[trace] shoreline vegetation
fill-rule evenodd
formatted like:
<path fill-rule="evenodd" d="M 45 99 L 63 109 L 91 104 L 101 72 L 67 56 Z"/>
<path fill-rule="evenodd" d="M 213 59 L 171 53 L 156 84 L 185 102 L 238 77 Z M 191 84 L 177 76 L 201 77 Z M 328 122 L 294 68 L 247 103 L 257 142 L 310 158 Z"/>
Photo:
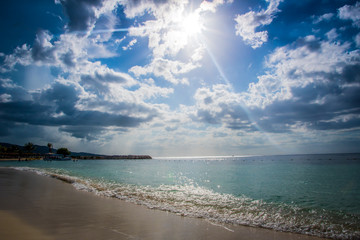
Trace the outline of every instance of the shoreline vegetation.
<path fill-rule="evenodd" d="M 46 146 L 35 145 L 29 142 L 22 146 L 17 145 L 8 143 L 0 143 L 0 161 L 25 161 L 42 160 L 49 154 L 56 153 L 71 157 L 74 160 L 130 160 L 149 159 L 153 158 L 149 155 L 104 155 L 82 152 L 79 153 L 75 152 L 71 152 L 66 148 L 53 149 L 53 145 L 50 143 Z"/>

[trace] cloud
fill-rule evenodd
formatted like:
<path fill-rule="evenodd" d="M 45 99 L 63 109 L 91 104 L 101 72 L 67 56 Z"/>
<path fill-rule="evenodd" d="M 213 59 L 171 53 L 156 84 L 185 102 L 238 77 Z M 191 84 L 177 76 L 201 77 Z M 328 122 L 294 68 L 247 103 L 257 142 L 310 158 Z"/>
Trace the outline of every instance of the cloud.
<path fill-rule="evenodd" d="M 61 0 L 57 2 L 61 3 L 67 16 L 68 16 L 69 20 L 67 27 L 69 31 L 77 31 L 81 32 L 90 30 L 94 25 L 98 16 L 96 9 L 102 6 L 102 0 Z"/>
<path fill-rule="evenodd" d="M 248 114 L 247 110 L 243 101 L 243 97 L 238 93 L 232 92 L 229 86 L 219 84 L 213 86 L 210 88 L 204 87 L 197 90 L 194 96 L 196 103 L 195 112 L 192 117 L 198 121 L 207 123 L 208 124 L 217 124 L 219 125 L 224 124 L 227 128 L 234 129 L 253 129 L 251 121 Z"/>
<path fill-rule="evenodd" d="M 3 73 L 12 71 L 17 64 L 23 65 L 25 66 L 31 64 L 32 60 L 32 58 L 30 52 L 30 46 L 26 44 L 24 44 L 20 47 L 16 47 L 13 53 L 8 55 L 3 56 L 5 57 L 5 58 L 0 68 L 0 72 Z"/>
<path fill-rule="evenodd" d="M 335 28 L 334 28 L 327 33 L 326 34 L 327 38 L 330 40 L 335 40 L 339 36 Z"/>
<path fill-rule="evenodd" d="M 59 130 L 61 132 L 69 133 L 72 137 L 80 139 L 84 139 L 88 141 L 97 141 L 99 140 L 104 141 L 108 140 L 112 138 L 113 133 L 122 133 L 127 132 L 127 128 L 109 127 L 93 126 L 90 128 L 87 126 L 67 126 L 63 127 L 60 127 Z"/>
<path fill-rule="evenodd" d="M 267 57 L 266 64 L 269 70 L 269 74 L 261 75 L 257 83 L 251 83 L 249 87 L 249 97 L 248 102 L 255 106 L 263 108 L 275 101 L 292 99 L 292 88 L 302 88 L 315 83 L 326 83 L 333 79 L 329 77 L 340 73 L 344 68 L 344 66 L 356 64 L 357 62 L 359 50 L 349 51 L 350 43 L 339 44 L 320 40 L 310 35 L 297 41 L 293 44 L 278 48 L 269 56 Z"/>
<path fill-rule="evenodd" d="M 102 94 L 106 94 L 110 92 L 110 87 L 109 83 L 115 83 L 120 84 L 124 86 L 132 86 L 138 84 L 132 77 L 125 73 L 117 72 L 102 65 L 90 64 L 94 67 L 89 71 L 85 71 L 81 76 L 81 84 L 86 87 L 98 92 Z"/>
<path fill-rule="evenodd" d="M 136 76 L 139 77 L 139 76 L 152 74 L 157 77 L 162 77 L 166 80 L 174 84 L 188 84 L 188 80 L 185 78 L 177 78 L 180 76 L 185 74 L 198 67 L 198 65 L 192 62 L 184 63 L 179 61 L 160 58 L 156 58 L 149 64 L 143 67 L 139 66 L 134 66 L 128 71 L 132 73 Z"/>
<path fill-rule="evenodd" d="M 85 69 L 89 70 L 88 65 L 98 65 L 96 62 L 93 64 L 89 61 L 93 58 L 107 58 L 116 56 L 115 52 L 111 52 L 106 44 L 96 38 L 86 38 L 72 34 L 65 33 L 57 37 L 53 35 L 48 31 L 44 30 L 39 30 L 37 33 L 32 47 L 25 44 L 21 47 L 17 47 L 12 54 L 6 55 L 2 65 L 0 67 L 0 71 L 4 73 L 14 71 L 17 65 L 22 66 L 31 66 L 29 65 L 44 66 L 58 68 L 63 72 L 72 73 L 78 72 Z"/>
<path fill-rule="evenodd" d="M 142 1 L 128 1 L 125 5 L 125 13 L 127 17 L 132 18 L 147 14 L 152 15 L 153 18 L 135 26 L 130 27 L 128 35 L 132 37 L 140 37 L 148 39 L 148 47 L 151 52 L 151 61 L 145 66 L 134 66 L 129 70 L 138 77 L 150 74 L 157 77 L 162 77 L 166 80 L 174 84 L 188 84 L 188 80 L 183 75 L 201 66 L 199 62 L 201 61 L 204 53 L 204 45 L 194 35 L 190 34 L 186 31 L 187 26 L 183 26 L 189 16 L 200 21 L 204 20 L 202 17 L 206 13 L 215 11 L 217 7 L 229 1 L 218 0 L 210 2 L 204 1 L 198 7 L 194 7 L 190 10 L 190 3 L 186 0 L 177 1 L 173 0 L 165 1 L 158 1 L 144 0 Z M 187 54 L 194 53 L 186 60 L 179 61 L 177 57 L 186 51 Z M 124 46 L 124 51 L 128 48 Z M 203 24 L 200 22 L 197 24 Z"/>
<path fill-rule="evenodd" d="M 356 35 L 355 38 L 355 42 L 357 47 L 360 47 L 360 33 Z"/>
<path fill-rule="evenodd" d="M 130 41 L 127 46 L 123 46 L 122 48 L 124 51 L 131 50 L 133 46 L 137 43 L 137 39 L 134 39 Z"/>
<path fill-rule="evenodd" d="M 198 89 L 194 97 L 196 104 L 195 110 L 191 113 L 191 117 L 196 120 L 207 124 L 224 126 L 232 130 L 252 132 L 261 131 L 272 133 L 280 133 L 295 132 L 299 129 L 318 130 L 349 130 L 358 128 L 360 121 L 360 97 L 357 93 L 360 89 L 360 51 L 351 49 L 351 43 L 342 44 L 318 39 L 313 36 L 307 36 L 291 44 L 278 48 L 266 58 L 267 73 L 258 77 L 258 82 L 251 83 L 247 91 L 235 93 L 225 85 L 215 85 L 211 88 L 205 87 Z"/>
<path fill-rule="evenodd" d="M 9 79 L 4 79 L 0 78 L 0 94 L 3 95 L 4 95 L 6 102 L 9 102 L 9 100 L 14 101 L 23 101 L 30 100 L 31 98 L 31 94 L 27 93 L 29 92 L 23 88 L 15 84 Z"/>
<path fill-rule="evenodd" d="M 350 45 L 346 43 L 342 45 L 318 40 L 319 46 L 314 49 L 312 41 L 317 41 L 312 37 L 307 37 L 304 42 L 300 41 L 300 45 L 283 47 L 276 50 L 268 59 L 268 65 L 274 73 L 266 76 L 276 82 L 275 87 L 269 91 L 265 92 L 261 90 L 267 88 L 261 80 L 255 85 L 262 84 L 255 88 L 249 90 L 254 94 L 262 97 L 267 95 L 267 99 L 272 99 L 269 104 L 257 105 L 265 110 L 265 114 L 270 117 L 266 121 L 272 120 L 274 122 L 293 125 L 297 122 L 301 122 L 309 128 L 320 129 L 345 129 L 356 127 L 348 116 L 350 114 L 356 119 L 359 115 L 359 97 L 354 93 L 360 88 L 359 67 L 359 56 L 360 52 L 357 50 L 350 50 Z M 342 123 L 335 119 L 343 119 Z M 277 96 L 278 92 L 284 93 Z M 279 96 L 288 96 L 284 98 Z"/>
<path fill-rule="evenodd" d="M 324 21 L 330 21 L 334 16 L 334 14 L 332 13 L 328 13 L 324 14 L 320 16 L 315 18 L 313 22 L 315 24 L 317 24 Z"/>
<path fill-rule="evenodd" d="M 77 86 L 69 82 L 64 83 L 56 82 L 47 89 L 29 94 L 31 98 L 27 100 L 23 100 L 15 95 L 22 92 L 7 91 L 6 101 L 0 102 L 0 115 L 3 122 L 18 124 L 26 124 L 38 126 L 52 126 L 59 127 L 61 131 L 70 133 L 75 137 L 83 136 L 87 139 L 91 139 L 101 133 L 103 128 L 113 127 L 114 131 L 126 131 L 127 128 L 132 128 L 137 127 L 141 124 L 151 121 L 157 114 L 155 109 L 140 103 L 114 103 L 106 101 L 98 101 L 98 105 L 106 109 L 111 109 L 114 111 L 100 111 L 95 108 L 91 107 L 87 109 L 83 107 L 81 89 Z M 8 90 L 15 87 L 8 83 L 7 87 L 3 82 L 2 86 Z M 3 130 L 3 134 L 11 130 Z M 10 126 L 8 123 L 3 126 Z M 86 103 L 91 105 L 91 102 Z"/>
<path fill-rule="evenodd" d="M 39 31 L 37 35 L 31 51 L 32 59 L 35 61 L 39 61 L 49 63 L 53 63 L 57 60 L 56 59 L 55 53 L 56 49 L 51 42 L 53 38 L 53 36 L 47 31 Z"/>
<path fill-rule="evenodd" d="M 360 28 L 360 2 L 356 2 L 355 5 L 346 5 L 338 9 L 338 17 L 343 20 L 350 20 L 353 22 L 353 26 Z"/>
<path fill-rule="evenodd" d="M 262 10 L 258 12 L 250 11 L 244 14 L 238 14 L 235 18 L 236 26 L 235 24 L 236 35 L 240 36 L 248 46 L 249 45 L 254 49 L 261 47 L 263 43 L 268 42 L 268 35 L 267 31 L 260 31 L 256 32 L 257 28 L 268 25 L 272 22 L 275 17 L 275 14 L 279 11 L 278 7 L 281 1 L 282 0 L 267 0 L 269 3 L 267 10 Z"/>

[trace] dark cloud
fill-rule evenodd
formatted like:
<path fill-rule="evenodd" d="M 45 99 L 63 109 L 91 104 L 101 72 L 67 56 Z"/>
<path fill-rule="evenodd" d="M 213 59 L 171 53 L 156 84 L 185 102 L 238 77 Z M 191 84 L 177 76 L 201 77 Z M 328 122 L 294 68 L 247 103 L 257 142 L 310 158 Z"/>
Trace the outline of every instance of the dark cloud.
<path fill-rule="evenodd" d="M 102 0 L 59 0 L 63 6 L 65 12 L 69 19 L 68 25 L 67 26 L 70 31 L 86 31 L 90 29 L 96 21 L 97 18 L 95 13 L 95 9 L 101 7 L 103 2 Z"/>
<path fill-rule="evenodd" d="M 111 70 L 106 70 L 108 71 L 97 71 L 93 74 L 85 74 L 81 76 L 81 84 L 94 90 L 99 93 L 108 93 L 108 92 L 110 88 L 108 84 L 109 83 L 130 83 L 131 86 L 134 82 L 131 78 L 131 77 L 125 74 L 116 72 Z"/>
<path fill-rule="evenodd" d="M 47 103 L 54 104 L 56 107 L 56 113 L 60 113 L 62 112 L 67 115 L 72 116 L 77 111 L 75 107 L 75 105 L 79 99 L 77 91 L 75 90 L 73 86 L 67 86 L 59 83 L 55 83 L 52 88 L 46 90 L 41 94 L 40 98 L 41 102 L 45 102 Z"/>
<path fill-rule="evenodd" d="M 351 65 L 345 66 L 342 72 L 342 79 L 346 82 L 351 83 L 356 82 L 360 83 L 360 64 L 354 64 L 356 65 Z"/>
<path fill-rule="evenodd" d="M 106 127 L 97 126 L 93 126 L 90 128 L 87 126 L 65 126 L 58 129 L 61 130 L 59 131 L 68 133 L 73 137 L 90 141 L 98 140 L 99 138 L 103 139 L 104 135 L 108 134 L 110 130 Z M 129 131 L 125 128 L 120 128 L 116 127 L 118 128 L 112 128 L 111 131 L 118 132 L 125 132 Z"/>
<path fill-rule="evenodd" d="M 319 86 L 311 85 L 305 88 L 301 88 L 293 89 L 294 98 L 290 100 L 276 102 L 257 113 L 258 118 L 257 122 L 262 129 L 271 132 L 283 132 L 292 131 L 291 127 L 298 123 L 305 125 L 308 129 L 325 130 L 350 129 L 359 126 L 360 116 L 360 98 L 359 94 L 360 86 L 343 87 L 333 84 L 324 84 Z M 261 120 L 261 117 L 266 117 Z"/>
<path fill-rule="evenodd" d="M 73 52 L 70 48 L 69 51 L 61 56 L 60 59 L 66 66 L 71 67 L 75 67 L 76 63 L 75 61 L 75 57 Z"/>
<path fill-rule="evenodd" d="M 219 118 L 215 115 L 210 112 L 210 111 L 202 109 L 199 109 L 197 112 L 196 120 L 197 119 L 199 121 L 211 124 L 219 124 L 221 123 Z"/>
<path fill-rule="evenodd" d="M 102 127 L 94 126 L 90 128 L 87 126 L 66 126 L 64 127 L 60 127 L 59 129 L 60 131 L 70 133 L 70 135 L 76 138 L 85 139 L 89 141 L 96 140 L 99 136 L 99 135 L 103 134 L 106 129 L 107 128 Z"/>
<path fill-rule="evenodd" d="M 28 93 L 24 88 L 14 84 L 10 79 L 0 79 L 0 95 L 5 94 L 7 94 L 9 97 L 11 101 L 19 101 L 30 100 L 31 98 L 31 94 Z"/>
<path fill-rule="evenodd" d="M 11 122 L 7 121 L 0 121 L 0 126 L 1 124 L 0 131 L 0 137 L 9 136 L 11 133 L 11 131 L 9 131 L 15 127 L 15 124 Z"/>
<path fill-rule="evenodd" d="M 48 31 L 39 31 L 36 36 L 36 38 L 31 51 L 31 54 L 34 61 L 39 61 L 49 63 L 54 63 L 56 58 L 55 54 L 56 48 L 52 45 L 51 41 L 52 37 Z"/>
<path fill-rule="evenodd" d="M 76 106 L 79 100 L 79 92 L 71 85 L 65 85 L 61 83 L 55 83 L 52 87 L 40 93 L 33 93 L 33 100 L 23 101 L 0 102 L 0 118 L 2 122 L 3 129 L 1 131 L 1 135 L 9 134 L 10 128 L 16 123 L 40 126 L 51 126 L 60 127 L 60 131 L 71 133 L 72 136 L 92 140 L 103 132 L 106 127 L 114 127 L 126 132 L 126 128 L 132 128 L 137 127 L 141 124 L 152 120 L 156 116 L 155 112 L 143 106 L 136 107 L 136 105 L 128 104 L 117 104 L 113 106 L 109 103 L 103 102 L 103 107 L 107 107 L 106 104 L 115 109 L 123 109 L 122 114 L 107 112 L 103 112 L 92 110 L 79 110 Z M 139 113 L 141 116 L 135 116 Z"/>
<path fill-rule="evenodd" d="M 31 101 L 19 101 L 17 102 L 10 102 L 0 103 L 0 117 L 2 120 L 16 123 L 16 122 L 33 124 L 36 125 L 42 125 L 48 122 L 49 115 L 52 111 L 50 106 L 42 105 L 35 103 Z"/>
<path fill-rule="evenodd" d="M 295 46 L 298 47 L 306 46 L 311 52 L 318 51 L 321 49 L 321 43 L 319 39 L 311 38 L 301 38 L 297 40 Z"/>

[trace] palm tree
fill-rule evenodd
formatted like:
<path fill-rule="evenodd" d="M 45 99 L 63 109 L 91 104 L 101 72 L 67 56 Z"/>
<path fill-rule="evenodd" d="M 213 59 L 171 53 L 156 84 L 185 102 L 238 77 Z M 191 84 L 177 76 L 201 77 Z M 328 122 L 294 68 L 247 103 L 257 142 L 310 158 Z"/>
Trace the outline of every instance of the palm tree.
<path fill-rule="evenodd" d="M 47 145 L 49 149 L 49 153 L 52 153 L 52 149 L 53 145 L 52 143 L 48 143 Z"/>
<path fill-rule="evenodd" d="M 35 147 L 33 143 L 29 142 L 24 145 L 24 149 L 29 153 L 35 150 Z"/>
<path fill-rule="evenodd" d="M 7 148 L 4 146 L 0 145 L 0 153 L 4 153 L 7 152 Z"/>

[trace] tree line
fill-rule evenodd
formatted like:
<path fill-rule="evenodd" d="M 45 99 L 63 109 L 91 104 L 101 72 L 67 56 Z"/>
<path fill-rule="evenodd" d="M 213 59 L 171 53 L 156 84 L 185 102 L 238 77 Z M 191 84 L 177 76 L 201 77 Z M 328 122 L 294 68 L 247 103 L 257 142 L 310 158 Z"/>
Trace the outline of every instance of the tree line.
<path fill-rule="evenodd" d="M 28 142 L 21 147 L 16 145 L 12 145 L 9 147 L 5 147 L 7 146 L 0 145 L 0 150 L 1 158 L 14 157 L 18 158 L 23 157 L 30 157 L 30 156 L 34 157 L 38 157 L 42 155 L 41 153 L 35 153 L 36 147 L 32 142 Z M 63 147 L 56 150 L 56 154 L 61 154 L 65 156 L 70 155 L 71 153 L 67 148 Z M 47 144 L 49 154 L 50 153 L 53 153 L 53 146 L 52 142 Z"/>

